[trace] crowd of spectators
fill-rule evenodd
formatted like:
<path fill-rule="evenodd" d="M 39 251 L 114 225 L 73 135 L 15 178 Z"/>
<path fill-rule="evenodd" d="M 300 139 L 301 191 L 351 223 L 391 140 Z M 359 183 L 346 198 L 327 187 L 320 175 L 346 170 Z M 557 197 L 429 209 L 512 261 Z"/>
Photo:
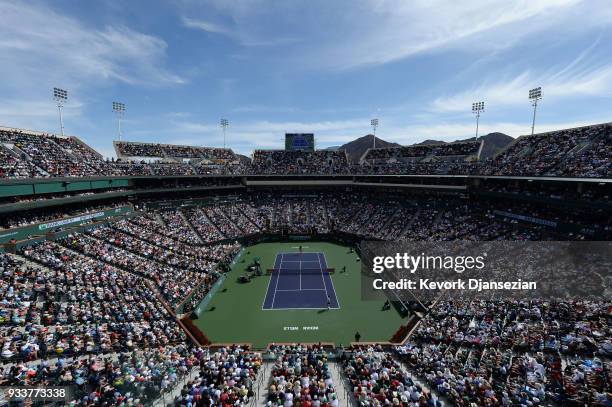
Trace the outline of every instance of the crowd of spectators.
<path fill-rule="evenodd" d="M 146 177 L 152 175 L 152 170 L 150 165 L 146 163 L 142 162 L 122 160 L 118 159 L 119 160 L 112 159 L 107 161 L 113 170 L 113 175 L 145 176 Z M 95 176 L 108 175 L 104 173 L 98 173 L 96 174 L 90 174 L 90 176 Z"/>
<path fill-rule="evenodd" d="M 173 306 L 180 304 L 188 295 L 198 282 L 203 281 L 209 282 L 215 278 L 207 262 L 203 262 L 195 257 L 175 252 L 167 248 L 152 244 L 107 226 L 102 226 L 89 231 L 84 234 L 75 234 L 63 239 L 59 240 L 60 243 L 72 249 L 105 262 L 114 266 L 143 276 L 155 282 L 164 298 Z"/>
<path fill-rule="evenodd" d="M 253 154 L 253 160 L 249 173 L 260 174 L 276 174 L 280 175 L 289 174 L 346 174 L 350 173 L 350 169 L 346 153 L 341 151 L 318 150 L 313 152 L 294 150 L 255 150 Z"/>
<path fill-rule="evenodd" d="M 6 305 L 11 308 L 2 327 L 3 357 L 4 361 L 33 360 L 39 358 L 63 355 L 78 355 L 97 352 L 126 351 L 145 346 L 160 346 L 185 341 L 185 336 L 152 287 L 146 280 L 52 242 L 47 241 L 38 245 L 24 248 L 20 257 L 4 254 L 3 259 L 5 265 L 2 283 L 6 290 L 4 301 L 12 300 Z"/>
<path fill-rule="evenodd" d="M 240 236 L 256 234 L 262 230 L 255 222 L 250 219 L 243 213 L 242 208 L 245 206 L 241 203 L 236 203 L 229 205 L 224 206 L 220 206 L 216 209 L 222 213 L 228 221 L 234 225 L 241 231 Z"/>
<path fill-rule="evenodd" d="M 175 407 L 204 406 L 246 406 L 253 400 L 256 377 L 262 364 L 262 358 L 260 353 L 252 352 L 242 347 L 234 346 L 226 348 L 222 348 L 206 357 L 199 358 L 198 376 L 183 386 L 180 393 L 173 402 Z"/>
<path fill-rule="evenodd" d="M 114 142 L 119 156 L 131 159 L 152 158 L 171 162 L 140 162 L 120 160 L 105 160 L 96 152 L 76 138 L 56 136 L 9 129 L 0 130 L 0 178 L 111 176 L 129 175 L 138 176 L 163 176 L 269 174 L 273 175 L 296 174 L 438 174 L 586 177 L 609 177 L 611 172 L 612 140 L 612 126 L 607 123 L 521 137 L 494 158 L 477 161 L 482 141 L 472 141 L 369 149 L 359 163 L 350 165 L 345 151 L 318 150 L 314 151 L 254 150 L 252 162 L 243 160 L 230 149 L 147 143 Z"/>
<path fill-rule="evenodd" d="M 252 161 L 244 160 L 230 149 L 133 142 L 114 142 L 120 160 L 105 160 L 97 153 L 78 139 L 9 129 L 0 130 L 0 178 L 115 176 L 167 176 L 268 174 L 272 175 L 299 174 L 313 174 L 330 175 L 354 174 L 477 175 L 588 177 L 609 177 L 611 172 L 612 140 L 612 125 L 608 123 L 521 137 L 494 158 L 477 160 L 483 141 L 472 141 L 369 149 L 358 163 L 350 165 L 345 151 L 319 150 L 315 151 L 255 150 Z M 129 160 L 154 159 L 150 162 Z"/>
<path fill-rule="evenodd" d="M 166 344 L 155 346 L 130 346 L 124 349 L 115 349 L 104 352 L 90 350 L 86 356 L 65 353 L 38 361 L 24 360 L 0 368 L 0 384 L 4 386 L 26 385 L 33 386 L 72 386 L 71 398 L 66 401 L 70 406 L 129 406 L 150 405 L 160 400 L 167 393 L 182 385 L 180 393 L 171 403 L 176 406 L 209 405 L 246 405 L 252 399 L 255 379 L 262 362 L 260 354 L 235 346 L 212 351 L 194 346 L 186 342 L 175 344 Z"/>
<path fill-rule="evenodd" d="M 329 367 L 327 353 L 321 346 L 315 345 L 308 346 L 298 345 L 276 345 L 271 347 L 270 352 L 276 358 L 271 373 L 271 377 L 268 394 L 267 406 L 283 406 L 287 407 L 305 405 L 325 407 L 335 407 L 339 405 L 335 387 Z"/>
<path fill-rule="evenodd" d="M 374 162 L 366 162 L 360 165 L 355 165 L 351 166 L 351 173 L 359 175 L 453 175 L 463 175 L 474 174 L 473 169 L 476 163 L 465 161 L 433 160 L 428 162 L 416 161 L 397 161 L 389 163 L 382 162 L 378 163 Z"/>
<path fill-rule="evenodd" d="M 16 153 L 9 150 L 0 144 L 0 178 L 33 178 L 41 175 L 41 171 L 29 161 L 23 157 L 21 157 Z"/>
<path fill-rule="evenodd" d="M 600 178 L 605 177 L 609 177 L 612 172 L 612 165 L 609 160 L 612 155 L 612 134 L 606 131 L 603 135 L 596 137 L 590 145 L 584 150 L 574 154 L 570 153 L 565 159 L 565 164 L 559 167 L 550 170 L 545 174 L 550 176 L 595 177 Z"/>
<path fill-rule="evenodd" d="M 222 233 L 219 225 L 215 225 L 201 208 L 197 207 L 195 208 L 187 208 L 182 211 L 188 221 L 204 242 L 210 242 L 222 240 L 227 237 Z"/>
<path fill-rule="evenodd" d="M 203 269 L 210 270 L 214 269 L 215 265 L 220 262 L 232 257 L 238 251 L 239 246 L 236 242 L 218 243 L 207 245 L 203 245 L 184 241 L 193 237 L 193 232 L 187 228 L 184 233 L 174 229 L 174 225 L 164 225 L 153 216 L 144 215 L 113 222 L 108 226 L 132 238 L 140 239 L 168 252 L 186 259 Z M 178 212 L 172 212 L 174 215 Z M 161 212 L 166 214 L 169 212 Z"/>
<path fill-rule="evenodd" d="M 607 334 L 609 314 L 612 304 L 608 301 L 575 300 L 571 301 L 456 300 L 441 301 L 433 308 L 411 336 L 409 342 L 397 348 L 400 357 L 414 373 L 439 393 L 457 405 L 547 405 L 550 401 L 563 405 L 608 405 L 612 400 L 606 393 L 608 389 L 604 372 L 609 368 L 612 345 Z"/>
<path fill-rule="evenodd" d="M 475 173 L 485 175 L 539 176 L 610 177 L 611 172 L 612 146 L 612 127 L 610 123 L 562 130 L 522 137 L 518 139 L 500 154 L 492 159 L 480 163 Z"/>
<path fill-rule="evenodd" d="M 26 154 L 45 176 L 70 177 L 86 176 L 95 173 L 95 169 L 90 165 L 89 161 L 85 161 L 81 160 L 60 146 L 60 138 L 55 136 L 34 134 L 20 131 L 4 130 L 0 130 L 0 142 L 13 148 L 17 148 L 22 154 Z"/>
<path fill-rule="evenodd" d="M 603 203 L 610 202 L 612 198 L 612 192 L 606 188 L 602 188 L 601 185 L 586 185 L 579 189 L 572 188 L 567 185 L 559 184 L 549 184 L 544 187 L 540 184 L 528 183 L 514 184 L 495 182 L 497 183 L 481 183 L 476 190 L 479 193 L 496 196 L 503 196 L 541 199 L 546 201 L 563 202 L 568 202 L 572 201 L 576 202 Z"/>
<path fill-rule="evenodd" d="M 197 247 L 192 245 L 189 238 L 177 239 L 184 233 L 194 233 L 174 214 L 162 213 L 171 222 L 165 223 L 162 216 L 138 216 L 91 229 L 85 233 L 75 233 L 54 242 L 47 241 L 23 248 L 18 255 L 0 253 L 0 317 L 1 347 L 0 383 L 4 385 L 74 385 L 77 393 L 71 405 L 138 405 L 152 402 L 177 385 L 193 369 L 200 369 L 200 375 L 175 403 L 182 406 L 186 400 L 210 399 L 220 403 L 243 404 L 253 396 L 252 385 L 261 361 L 260 356 L 239 348 L 225 349 L 209 354 L 189 344 L 171 308 L 185 298 L 185 307 L 193 307 L 205 296 L 219 274 L 211 271 L 215 264 L 234 256 L 239 246 L 230 243 Z M 165 232 L 177 223 L 183 226 L 169 237 Z M 149 230 L 153 222 L 160 227 Z"/>
<path fill-rule="evenodd" d="M 209 147 L 191 146 L 163 144 L 131 142 L 117 141 L 113 143 L 119 156 L 145 158 L 169 158 L 192 159 L 221 160 L 236 160 L 235 155 L 231 149 Z"/>
<path fill-rule="evenodd" d="M 119 405 L 153 400 L 190 377 L 173 403 L 183 407 L 199 402 L 232 405 L 249 403 L 253 396 L 253 385 L 262 357 L 238 346 L 212 353 L 190 346 L 175 314 L 192 312 L 219 278 L 219 264 L 232 258 L 240 248 L 236 238 L 260 232 L 321 233 L 344 232 L 368 239 L 411 240 L 511 240 L 580 239 L 584 236 L 554 232 L 543 225 L 525 225 L 507 216 L 498 216 L 493 209 L 553 222 L 588 223 L 591 218 L 515 202 L 497 202 L 494 208 L 485 201 L 471 202 L 458 198 L 437 199 L 430 197 L 397 200 L 349 193 L 285 195 L 258 193 L 210 205 L 149 210 L 52 241 L 45 241 L 19 250 L 17 255 L 0 253 L 0 359 L 0 382 L 6 384 L 77 384 L 81 405 L 94 405 L 102 400 Z M 446 400 L 458 405 L 544 405 L 548 402 L 609 406 L 609 377 L 612 342 L 610 338 L 611 301 L 475 300 L 456 299 L 438 302 L 411 333 L 410 341 L 392 353 L 377 347 L 358 347 L 345 351 L 342 362 L 356 400 L 363 406 L 394 405 L 411 406 L 440 405 Z M 275 361 L 267 402 L 271 405 L 337 405 L 336 386 L 332 381 L 326 354 L 321 347 L 272 346 Z M 423 387 L 408 374 L 413 373 L 429 387 Z M 198 377 L 189 376 L 196 369 Z"/>
<path fill-rule="evenodd" d="M 461 200 L 449 199 L 439 201 L 417 200 L 405 202 L 386 200 L 358 199 L 349 194 L 325 195 L 306 197 L 272 196 L 264 194 L 232 203 L 227 203 L 213 207 L 201 207 L 183 208 L 178 211 L 186 217 L 203 241 L 210 242 L 224 240 L 259 232 L 305 234 L 315 233 L 343 232 L 371 239 L 396 240 L 451 240 L 455 239 L 472 240 L 540 239 L 563 238 L 556 229 L 533 222 L 524 232 L 517 232 L 517 225 L 521 222 L 517 217 L 524 216 L 537 218 L 544 222 L 572 224 L 576 230 L 580 230 L 580 223 L 573 214 L 562 211 L 543 211 L 529 204 L 511 203 L 499 206 L 496 214 L 489 205 L 469 204 Z M 584 223 L 585 232 L 595 232 L 608 236 L 612 230 L 612 224 L 589 225 Z M 572 232 L 564 238 L 584 238 L 578 232 Z"/>
<path fill-rule="evenodd" d="M 74 216 L 80 215 L 84 215 L 98 212 L 102 210 L 124 206 L 127 202 L 121 198 L 111 205 L 89 205 L 84 207 L 80 206 L 76 208 L 45 208 L 40 210 L 32 211 L 18 212 L 10 216 L 5 216 L 0 223 L 0 230 L 18 227 L 22 227 L 54 220 L 67 219 Z M 57 230 L 62 229 L 59 227 L 54 229 Z"/>
<path fill-rule="evenodd" d="M 198 235 L 194 232 L 183 215 L 178 211 L 162 211 L 158 213 L 162 225 L 165 226 L 164 230 L 171 236 L 182 242 L 187 243 L 192 245 L 201 243 L 202 241 Z M 155 222 L 154 218 L 152 219 L 149 214 L 145 214 L 144 218 L 138 219 L 146 222 L 151 220 L 155 223 L 158 223 L 153 228 L 159 227 L 159 222 Z"/>
<path fill-rule="evenodd" d="M 229 238 L 235 238 L 244 235 L 244 232 L 237 226 L 236 222 L 228 217 L 220 208 L 216 206 L 210 206 L 202 207 L 201 209 L 204 214 L 209 221 L 214 224 L 224 237 Z M 233 209 L 233 206 L 228 207 Z"/>
<path fill-rule="evenodd" d="M 3 205 L 11 205 L 17 203 L 21 204 L 26 203 L 46 201 L 51 203 L 51 200 L 64 199 L 69 198 L 94 196 L 97 194 L 111 192 L 125 192 L 128 190 L 124 188 L 113 188 L 103 189 L 101 188 L 95 192 L 91 191 L 80 192 L 76 191 L 65 192 L 34 195 L 20 195 L 16 196 L 0 197 L 0 207 Z"/>
<path fill-rule="evenodd" d="M 193 166 L 185 163 L 166 163 L 159 162 L 157 163 L 152 163 L 148 164 L 151 170 L 152 175 L 159 176 L 188 176 L 195 175 L 196 173 Z"/>
<path fill-rule="evenodd" d="M 413 381 L 409 372 L 395 359 L 391 353 L 377 346 L 357 346 L 343 353 L 342 360 L 344 372 L 348 379 L 355 399 L 360 406 L 384 406 L 389 405 L 406 407 L 429 406 L 442 406 L 441 402 L 433 393 L 426 390 L 419 384 Z"/>
<path fill-rule="evenodd" d="M 373 148 L 368 150 L 361 161 L 384 161 L 395 160 L 400 161 L 404 159 L 414 159 L 449 158 L 453 157 L 462 158 L 473 157 L 477 155 L 483 142 L 481 141 L 471 141 L 467 142 L 446 143 L 438 144 L 423 144 L 417 145 L 382 148 Z"/>
<path fill-rule="evenodd" d="M 210 164 L 203 161 L 194 165 L 193 166 L 193 171 L 198 175 L 242 175 L 247 173 L 246 167 L 242 164 Z"/>
<path fill-rule="evenodd" d="M 230 201 L 219 201 L 214 205 L 202 204 L 158 211 L 145 211 L 136 217 L 113 223 L 111 228 L 158 246 L 198 259 L 201 253 L 193 249 L 204 244 L 208 247 L 210 243 L 231 242 L 237 238 L 262 232 L 304 234 L 342 232 L 370 239 L 395 240 L 470 240 L 541 239 L 562 238 L 581 239 L 609 236 L 612 232 L 612 220 L 602 221 L 603 209 L 578 210 L 580 215 L 558 208 L 544 208 L 528 200 L 500 202 L 469 203 L 458 198 L 436 199 L 415 199 L 401 202 L 394 199 L 379 199 L 369 196 L 356 197 L 351 194 L 320 194 L 305 196 L 281 196 L 259 194 Z M 5 228 L 32 224 L 65 216 L 62 210 L 54 209 L 45 211 L 25 212 L 5 219 Z M 561 191 L 559 197 L 552 193 L 543 197 L 558 201 L 572 198 L 595 200 L 605 202 L 607 194 L 604 190 L 588 188 L 581 194 L 567 195 Z M 507 194 L 514 193 L 511 186 L 497 188 L 493 185 L 488 191 Z M 74 209 L 73 214 L 84 214 L 101 209 L 97 207 Z M 518 224 L 530 227 L 517 234 Z M 518 189 L 523 197 L 529 197 L 531 193 Z M 539 197 L 542 191 L 535 189 Z"/>
<path fill-rule="evenodd" d="M 161 394 L 168 391 L 187 375 L 189 371 L 203 359 L 207 357 L 205 350 L 195 349 L 185 344 L 180 344 L 175 346 L 171 345 L 104 354 L 89 355 L 85 357 L 69 357 L 61 356 L 54 360 L 44 360 L 39 363 L 18 363 L 0 372 L 0 382 L 5 385 L 56 386 L 70 386 L 73 390 L 72 397 L 66 400 L 66 405 L 75 406 L 128 406 L 149 405 L 158 400 Z"/>
<path fill-rule="evenodd" d="M 246 173 L 230 164 L 238 160 L 234 153 L 228 149 L 122 142 L 116 143 L 120 157 L 199 159 L 197 166 L 180 162 L 171 162 L 167 163 L 136 161 L 123 159 L 115 160 L 104 160 L 98 153 L 75 137 L 62 137 L 19 130 L 3 129 L 0 133 L 0 178 L 76 177 L 99 176 L 161 176 Z M 225 165 L 217 165 L 224 161 Z M 236 166 L 244 168 L 243 164 Z"/>

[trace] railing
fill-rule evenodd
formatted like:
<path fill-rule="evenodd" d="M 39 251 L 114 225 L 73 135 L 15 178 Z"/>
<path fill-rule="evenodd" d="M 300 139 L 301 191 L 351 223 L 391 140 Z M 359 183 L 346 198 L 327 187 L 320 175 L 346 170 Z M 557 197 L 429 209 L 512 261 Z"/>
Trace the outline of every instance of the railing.
<path fill-rule="evenodd" d="M 173 401 L 187 383 L 192 380 L 200 373 L 199 367 L 193 367 L 189 373 L 182 375 L 172 387 L 165 389 L 160 392 L 160 396 L 150 404 L 153 407 L 162 406 L 166 406 Z"/>

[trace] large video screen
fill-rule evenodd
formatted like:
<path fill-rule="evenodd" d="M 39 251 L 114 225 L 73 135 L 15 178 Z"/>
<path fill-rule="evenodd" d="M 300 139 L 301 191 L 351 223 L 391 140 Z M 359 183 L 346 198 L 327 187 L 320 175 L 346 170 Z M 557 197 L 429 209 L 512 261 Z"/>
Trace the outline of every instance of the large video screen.
<path fill-rule="evenodd" d="M 293 150 L 310 151 L 314 151 L 315 146 L 314 143 L 314 133 L 285 133 L 285 150 Z"/>

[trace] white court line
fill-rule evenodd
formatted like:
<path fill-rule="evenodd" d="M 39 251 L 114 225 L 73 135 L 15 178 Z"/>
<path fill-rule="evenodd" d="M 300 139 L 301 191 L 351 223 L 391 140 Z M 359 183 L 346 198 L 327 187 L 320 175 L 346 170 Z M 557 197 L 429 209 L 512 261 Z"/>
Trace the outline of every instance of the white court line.
<path fill-rule="evenodd" d="M 264 310 L 265 304 L 269 290 L 270 290 L 270 286 L 273 276 L 273 271 L 268 282 L 268 284 L 265 297 L 264 296 L 264 300 L 262 304 L 262 310 Z M 275 258 L 275 261 L 273 267 L 275 268 L 272 270 L 276 269 L 276 262 L 278 258 L 279 253 L 278 252 Z"/>
<path fill-rule="evenodd" d="M 275 292 L 274 290 L 273 298 L 271 306 L 273 309 L 274 307 L 275 298 L 276 294 L 278 285 L 278 281 L 279 281 L 281 276 L 280 271 L 281 269 L 282 271 L 282 266 L 284 253 L 281 253 L 280 265 L 279 266 L 278 271 L 278 275 L 275 287 Z"/>
<path fill-rule="evenodd" d="M 318 253 L 317 257 L 319 261 L 319 267 L 321 271 L 321 276 L 324 287 L 326 294 L 326 301 L 329 297 L 330 298 L 329 294 L 327 291 L 327 289 L 324 277 L 322 264 L 321 263 L 321 259 L 319 254 Z M 328 302 L 329 304 L 329 301 Z"/>
<path fill-rule="evenodd" d="M 301 274 L 302 268 L 302 263 L 300 260 L 299 267 L 299 288 L 301 292 L 302 282 L 302 272 Z"/>
<path fill-rule="evenodd" d="M 281 292 L 292 292 L 309 291 L 327 291 L 324 289 L 314 289 L 308 288 L 306 289 L 280 289 L 276 291 Z"/>
<path fill-rule="evenodd" d="M 339 298 L 335 289 L 331 275 L 330 276 L 330 281 L 332 286 L 331 287 L 335 296 L 338 306 L 336 309 L 340 309 L 341 308 Z M 329 265 L 326 260 L 324 251 L 318 254 L 319 259 L 321 254 L 322 254 L 325 261 L 326 266 L 328 266 Z"/>
<path fill-rule="evenodd" d="M 289 310 L 317 310 L 326 309 L 326 307 L 310 308 L 312 307 L 289 307 L 275 308 L 274 305 L 276 292 L 320 291 L 325 291 L 327 296 L 329 296 L 323 273 L 324 271 L 321 262 L 321 255 L 322 253 L 325 260 L 325 254 L 320 252 L 307 252 L 309 253 L 317 255 L 317 260 L 309 260 L 305 261 L 299 260 L 284 260 L 284 254 L 294 254 L 292 253 L 281 253 L 280 264 L 278 268 L 278 276 L 273 297 L 271 308 L 265 308 L 262 306 L 262 311 Z M 310 289 L 288 290 L 277 289 L 279 280 L 281 276 L 282 264 L 285 263 L 298 262 L 302 263 L 303 262 L 318 262 L 321 275 L 325 289 Z M 337 307 L 330 307 L 330 309 L 340 309 L 340 303 L 333 285 L 333 281 L 330 275 L 330 280 L 332 284 L 332 289 L 336 298 L 338 305 Z M 301 277 L 301 263 L 300 265 L 300 279 Z M 268 289 L 271 282 L 271 278 L 268 285 Z"/>
<path fill-rule="evenodd" d="M 326 307 L 322 308 L 313 308 L 309 307 L 297 308 L 291 307 L 288 307 L 284 308 L 275 308 L 261 309 L 264 311 L 268 311 L 287 310 L 318 310 L 327 309 Z M 340 307 L 330 307 L 330 309 L 340 309 Z"/>

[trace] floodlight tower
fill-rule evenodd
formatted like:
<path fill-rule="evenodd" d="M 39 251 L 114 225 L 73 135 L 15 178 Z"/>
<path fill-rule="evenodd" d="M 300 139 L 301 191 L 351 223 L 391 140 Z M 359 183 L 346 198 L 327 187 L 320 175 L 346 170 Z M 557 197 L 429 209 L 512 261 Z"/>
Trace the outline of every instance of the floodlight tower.
<path fill-rule="evenodd" d="M 371 119 L 371 124 L 373 132 L 373 148 L 376 148 L 376 129 L 378 126 L 379 122 L 378 118 L 373 118 L 375 119 Z"/>
<path fill-rule="evenodd" d="M 121 122 L 125 111 L 125 107 L 124 103 L 118 102 L 112 102 L 112 109 L 116 116 L 117 116 L 118 126 L 118 137 L 119 141 L 121 141 L 122 135 L 121 126 Z"/>
<path fill-rule="evenodd" d="M 59 113 L 60 125 L 61 135 L 64 136 L 63 112 L 63 106 L 67 100 L 67 92 L 66 90 L 54 87 L 53 90 L 53 97 L 57 104 Z"/>
<path fill-rule="evenodd" d="M 472 104 L 472 112 L 476 117 L 476 140 L 478 137 L 479 123 L 479 119 L 481 114 L 484 110 L 484 102 L 476 102 Z"/>
<path fill-rule="evenodd" d="M 542 92 L 541 87 L 536 87 L 538 88 L 531 89 L 529 92 L 529 100 L 531 100 L 532 104 L 533 108 L 534 106 L 532 125 L 532 136 L 534 133 L 535 125 L 536 113 L 538 101 L 542 99 Z"/>
<path fill-rule="evenodd" d="M 226 146 L 226 130 L 229 125 L 229 123 L 228 119 L 226 119 L 222 118 L 220 121 L 220 126 L 222 127 L 223 131 L 223 147 L 225 150 Z"/>

